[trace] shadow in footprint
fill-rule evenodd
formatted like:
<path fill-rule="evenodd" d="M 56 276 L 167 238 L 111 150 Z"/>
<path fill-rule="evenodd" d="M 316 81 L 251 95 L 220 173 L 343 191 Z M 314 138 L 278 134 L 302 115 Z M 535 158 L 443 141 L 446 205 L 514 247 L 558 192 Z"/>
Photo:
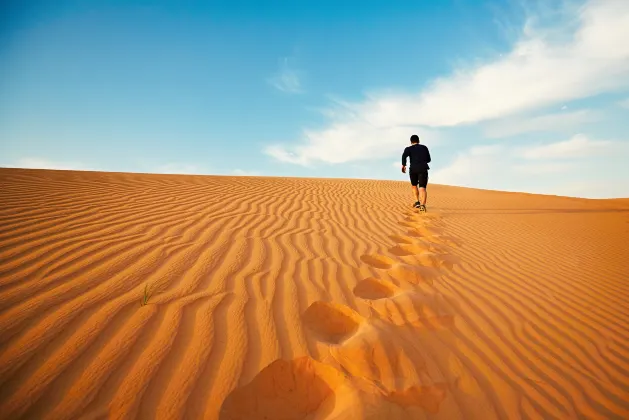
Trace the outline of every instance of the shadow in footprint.
<path fill-rule="evenodd" d="M 454 301 L 446 299 L 441 293 L 437 294 L 427 295 L 414 294 L 410 296 L 410 303 L 415 310 L 409 312 L 416 314 L 416 318 L 409 318 L 410 326 L 430 329 L 451 328 L 455 327 L 455 314 L 460 311 L 460 307 Z"/>
<path fill-rule="evenodd" d="M 435 269 L 451 269 L 460 262 L 459 257 L 446 253 L 433 252 L 440 248 L 438 247 L 432 247 L 431 245 L 432 250 L 415 254 L 399 255 L 401 260 L 410 265 L 427 267 Z"/>
<path fill-rule="evenodd" d="M 449 269 L 453 269 L 454 265 L 456 265 L 460 263 L 460 258 L 457 256 L 449 254 L 440 254 L 441 264 L 441 266 L 446 268 Z"/>
<path fill-rule="evenodd" d="M 433 227 L 432 226 L 428 226 L 416 225 L 418 226 L 413 226 L 411 230 L 419 234 L 423 237 L 427 237 L 439 236 L 443 231 L 442 229 Z"/>
<path fill-rule="evenodd" d="M 360 257 L 361 261 L 375 268 L 382 269 L 388 269 L 396 262 L 389 257 L 382 255 L 364 255 Z"/>
<path fill-rule="evenodd" d="M 344 382 L 344 376 L 334 368 L 316 361 L 308 357 L 304 357 L 290 361 L 278 359 L 263 369 L 250 383 L 231 392 L 221 406 L 220 420 L 252 420 L 273 419 L 294 420 L 306 418 L 317 411 L 327 398 L 334 398 L 335 390 Z"/>
<path fill-rule="evenodd" d="M 441 402 L 446 398 L 447 392 L 447 384 L 436 384 L 432 386 L 413 386 L 402 391 L 394 391 L 389 393 L 385 398 L 389 401 L 404 407 L 414 406 L 418 406 L 427 412 L 433 414 L 438 413 Z"/>
<path fill-rule="evenodd" d="M 440 234 L 444 232 L 444 230 L 443 228 L 432 225 L 426 225 L 421 227 L 423 229 L 431 234 Z"/>
<path fill-rule="evenodd" d="M 389 252 L 397 256 L 405 256 L 416 255 L 430 250 L 430 247 L 428 245 L 416 243 L 417 244 L 403 244 L 397 245 L 389 249 Z"/>
<path fill-rule="evenodd" d="M 353 290 L 354 295 L 362 299 L 375 300 L 391 297 L 395 291 L 395 286 L 387 282 L 370 277 L 359 282 Z"/>
<path fill-rule="evenodd" d="M 425 236 L 424 233 L 417 229 L 410 229 L 405 233 L 409 236 L 415 238 L 420 238 L 424 236 Z"/>
<path fill-rule="evenodd" d="M 410 228 L 414 228 L 416 225 L 417 224 L 412 221 L 405 220 L 398 222 L 398 224 L 404 227 Z"/>
<path fill-rule="evenodd" d="M 352 378 L 360 378 L 376 385 L 382 398 L 397 405 L 406 407 L 414 405 L 428 412 L 436 413 L 446 396 L 445 390 L 442 386 L 445 378 L 437 371 L 427 359 L 428 354 L 424 351 L 421 343 L 417 338 L 417 330 L 406 326 L 396 326 L 380 320 L 372 320 L 360 333 L 342 345 L 330 349 L 330 359 L 332 364 Z"/>
<path fill-rule="evenodd" d="M 461 246 L 461 242 L 457 239 L 453 237 L 448 235 L 438 234 L 432 234 L 428 235 L 423 232 L 416 232 L 423 237 L 422 239 L 433 244 L 441 245 L 445 245 L 451 247 L 457 247 Z"/>
<path fill-rule="evenodd" d="M 389 274 L 392 278 L 396 280 L 413 284 L 419 284 L 421 283 L 431 285 L 433 284 L 433 280 L 439 275 L 437 270 L 434 268 L 408 264 L 397 264 L 390 269 Z"/>
<path fill-rule="evenodd" d="M 394 296 L 389 299 L 377 302 L 371 306 L 378 314 L 381 319 L 389 323 L 397 326 L 410 327 L 421 330 L 428 330 L 449 329 L 454 327 L 456 309 L 439 293 L 418 293 L 409 291 Z"/>
<path fill-rule="evenodd" d="M 416 256 L 416 257 L 423 266 L 435 268 L 440 268 L 443 264 L 443 260 L 441 255 L 431 252 L 424 252 Z"/>
<path fill-rule="evenodd" d="M 343 341 L 356 332 L 364 318 L 347 306 L 327 302 L 317 301 L 310 305 L 303 314 L 303 322 L 321 341 L 325 341 L 332 344 L 337 344 Z"/>
<path fill-rule="evenodd" d="M 438 213 L 428 212 L 420 212 L 419 209 L 411 209 L 413 210 L 409 210 L 408 217 L 415 218 L 416 220 L 429 221 L 440 221 L 443 219 L 443 215 Z"/>
<path fill-rule="evenodd" d="M 393 241 L 399 244 L 411 244 L 413 243 L 413 239 L 405 236 L 399 235 L 390 235 L 389 238 Z"/>

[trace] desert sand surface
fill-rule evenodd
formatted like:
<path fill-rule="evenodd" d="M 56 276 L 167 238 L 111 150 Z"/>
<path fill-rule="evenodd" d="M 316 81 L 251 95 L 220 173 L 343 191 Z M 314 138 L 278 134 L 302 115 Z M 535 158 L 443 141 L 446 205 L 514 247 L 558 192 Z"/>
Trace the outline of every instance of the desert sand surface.
<path fill-rule="evenodd" d="M 408 182 L 356 180 L 166 175 L 0 169 L 0 419 L 283 419 L 629 419 L 629 200 L 590 200 L 429 185 L 428 214 L 414 212 Z"/>

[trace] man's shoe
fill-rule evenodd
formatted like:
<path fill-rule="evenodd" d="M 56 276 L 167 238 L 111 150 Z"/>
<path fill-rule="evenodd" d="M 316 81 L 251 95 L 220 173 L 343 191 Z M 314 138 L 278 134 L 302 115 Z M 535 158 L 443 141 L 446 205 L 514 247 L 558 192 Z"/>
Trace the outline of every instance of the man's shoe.
<path fill-rule="evenodd" d="M 414 204 L 414 208 L 421 208 L 421 206 L 420 202 L 417 202 Z"/>

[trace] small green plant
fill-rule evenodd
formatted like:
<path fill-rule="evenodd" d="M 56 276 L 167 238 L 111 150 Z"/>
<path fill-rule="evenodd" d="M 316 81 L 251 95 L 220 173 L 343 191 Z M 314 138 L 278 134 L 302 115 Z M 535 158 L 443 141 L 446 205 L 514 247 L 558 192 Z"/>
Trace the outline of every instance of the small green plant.
<path fill-rule="evenodd" d="M 147 283 L 145 286 L 143 297 L 141 304 L 141 306 L 143 306 L 147 305 L 148 301 L 151 296 L 152 293 L 149 288 Z"/>

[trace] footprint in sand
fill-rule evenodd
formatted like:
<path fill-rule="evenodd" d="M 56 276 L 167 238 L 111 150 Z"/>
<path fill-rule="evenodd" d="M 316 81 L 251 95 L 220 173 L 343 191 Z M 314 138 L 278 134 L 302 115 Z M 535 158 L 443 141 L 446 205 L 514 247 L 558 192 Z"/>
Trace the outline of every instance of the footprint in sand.
<path fill-rule="evenodd" d="M 460 258 L 454 255 L 443 253 L 438 255 L 438 257 L 441 263 L 441 267 L 449 269 L 453 269 L 454 265 L 456 265 L 460 263 Z"/>
<path fill-rule="evenodd" d="M 420 238 L 426 236 L 425 233 L 415 228 L 411 228 L 413 229 L 409 229 L 406 233 L 406 235 L 415 238 Z"/>
<path fill-rule="evenodd" d="M 386 256 L 382 255 L 362 255 L 360 258 L 362 262 L 363 262 L 375 268 L 380 269 L 389 269 L 395 264 L 394 260 Z"/>
<path fill-rule="evenodd" d="M 451 306 L 440 293 L 420 293 L 410 290 L 405 291 L 386 281 L 370 277 L 359 282 L 353 290 L 355 296 L 371 302 L 370 307 L 378 313 L 381 319 L 398 326 L 410 326 L 425 329 L 451 328 L 454 324 L 454 312 Z"/>
<path fill-rule="evenodd" d="M 419 234 L 423 237 L 427 237 L 438 236 L 444 231 L 442 229 L 433 227 L 431 226 L 419 225 L 415 225 L 414 227 L 413 225 L 411 230 Z"/>
<path fill-rule="evenodd" d="M 290 361 L 278 359 L 266 367 L 248 384 L 232 391 L 225 400 L 221 408 L 220 420 L 303 419 L 322 409 L 325 401 L 330 399 L 333 406 L 335 393 L 345 380 L 343 374 L 333 367 L 316 361 L 307 356 Z"/>
<path fill-rule="evenodd" d="M 401 247 L 395 250 L 399 250 L 398 256 L 405 256 L 413 255 L 413 258 L 418 258 L 421 265 L 416 264 L 400 263 L 384 255 L 365 255 L 361 256 L 361 260 L 365 263 L 375 268 L 385 270 L 396 280 L 414 284 L 433 284 L 433 279 L 438 276 L 437 269 L 443 266 L 443 261 L 438 255 L 431 252 L 422 252 L 416 255 L 414 253 L 406 252 Z M 414 248 L 415 252 L 420 249 Z M 406 251 L 410 250 L 407 247 Z"/>
<path fill-rule="evenodd" d="M 396 292 L 396 287 L 390 283 L 371 277 L 361 281 L 354 287 L 353 291 L 354 295 L 360 298 L 370 300 L 377 300 L 391 297 Z"/>
<path fill-rule="evenodd" d="M 425 239 L 433 243 L 446 245 L 450 247 L 460 247 L 461 243 L 456 239 L 450 236 L 441 234 L 434 234 L 427 237 Z"/>
<path fill-rule="evenodd" d="M 437 413 L 442 402 L 447 396 L 447 387 L 445 383 L 439 383 L 427 385 L 422 384 L 388 390 L 363 377 L 344 374 L 337 368 L 305 356 L 294 360 L 276 360 L 263 369 L 250 383 L 232 391 L 222 403 L 219 420 L 252 420 L 275 419 L 289 420 L 312 419 L 341 420 L 351 418 L 385 418 L 391 420 L 408 420 L 407 407 L 418 407 L 429 413 Z"/>
<path fill-rule="evenodd" d="M 413 244 L 399 244 L 393 247 L 388 250 L 391 254 L 398 256 L 404 256 L 417 255 L 431 250 L 430 245 L 423 243 L 415 243 Z"/>
<path fill-rule="evenodd" d="M 439 276 L 439 274 L 436 268 L 402 263 L 397 263 L 387 273 L 394 279 L 400 282 L 404 282 L 416 285 L 419 284 L 425 284 L 432 285 L 435 278 Z"/>
<path fill-rule="evenodd" d="M 416 256 L 416 257 L 424 267 L 441 268 L 443 265 L 444 260 L 442 255 L 431 252 L 424 252 Z"/>
<path fill-rule="evenodd" d="M 398 407 L 417 406 L 427 412 L 436 413 L 447 394 L 443 376 L 426 361 L 426 355 L 417 339 L 417 332 L 441 328 L 447 323 L 446 316 L 453 317 L 448 313 L 444 314 L 439 302 L 431 296 L 423 297 L 413 292 L 402 297 L 393 305 L 403 310 L 406 314 L 397 313 L 397 318 L 382 310 L 382 315 L 366 319 L 346 306 L 325 302 L 314 302 L 303 314 L 304 325 L 320 340 L 331 345 L 322 362 L 344 373 L 343 377 L 358 391 L 360 402 L 376 403 L 378 410 L 390 403 Z M 382 302 L 382 308 L 387 308 L 385 296 L 395 291 L 394 286 L 377 279 L 369 278 L 360 282 L 354 290 L 357 295 L 368 295 L 367 299 L 375 298 L 374 302 Z M 403 415 L 385 418 L 408 418 Z M 359 409 L 362 403 L 354 407 Z M 392 359 L 397 363 L 391 364 Z M 308 374 L 314 376 L 315 372 Z"/>
<path fill-rule="evenodd" d="M 398 294 L 387 300 L 374 302 L 371 306 L 379 315 L 382 319 L 396 326 L 407 326 L 423 330 L 449 329 L 454 327 L 454 321 L 455 307 L 440 293 L 417 293 L 413 291 L 407 291 L 402 293 Z"/>
<path fill-rule="evenodd" d="M 377 387 L 383 399 L 401 406 L 415 405 L 428 412 L 435 413 L 446 396 L 445 378 L 427 359 L 427 354 L 422 348 L 421 342 L 417 340 L 417 332 L 436 329 L 423 324 L 437 320 L 431 315 L 424 319 L 424 313 L 417 313 L 414 307 L 410 306 L 406 315 L 412 319 L 397 324 L 380 317 L 366 319 L 360 330 L 354 335 L 339 345 L 330 347 L 325 361 L 343 372 L 350 378 L 360 378 Z"/>
<path fill-rule="evenodd" d="M 453 269 L 454 266 L 460 262 L 459 258 L 444 252 L 439 253 L 431 251 L 426 251 L 410 256 L 400 255 L 401 259 L 411 265 L 418 264 L 421 266 L 437 269 Z"/>
<path fill-rule="evenodd" d="M 398 222 L 398 224 L 404 227 L 411 228 L 413 228 L 417 225 L 413 222 L 415 221 L 406 220 L 405 220 Z"/>
<path fill-rule="evenodd" d="M 338 344 L 354 334 L 365 318 L 346 306 L 328 302 L 316 301 L 307 308 L 303 315 L 303 322 L 321 341 L 325 341 L 331 344 Z"/>
<path fill-rule="evenodd" d="M 454 247 L 462 246 L 457 239 L 444 234 L 444 229 L 437 226 L 443 226 L 440 216 L 434 216 L 430 217 L 426 215 L 410 215 L 401 222 L 398 222 L 403 226 L 409 228 L 407 235 L 413 238 L 422 238 L 432 243 L 443 244 Z"/>
<path fill-rule="evenodd" d="M 400 235 L 390 235 L 389 238 L 396 243 L 401 244 L 412 244 L 414 241 L 414 239 L 406 236 Z"/>
<path fill-rule="evenodd" d="M 414 386 L 401 391 L 394 391 L 387 395 L 387 400 L 403 407 L 419 406 L 427 412 L 434 414 L 438 413 L 440 404 L 445 398 L 447 390 L 447 385 L 442 383 L 431 386 Z"/>
<path fill-rule="evenodd" d="M 407 212 L 408 217 L 415 218 L 418 220 L 427 221 L 439 221 L 443 219 L 443 215 L 438 213 L 425 212 L 421 212 L 417 209 L 414 209 Z"/>

